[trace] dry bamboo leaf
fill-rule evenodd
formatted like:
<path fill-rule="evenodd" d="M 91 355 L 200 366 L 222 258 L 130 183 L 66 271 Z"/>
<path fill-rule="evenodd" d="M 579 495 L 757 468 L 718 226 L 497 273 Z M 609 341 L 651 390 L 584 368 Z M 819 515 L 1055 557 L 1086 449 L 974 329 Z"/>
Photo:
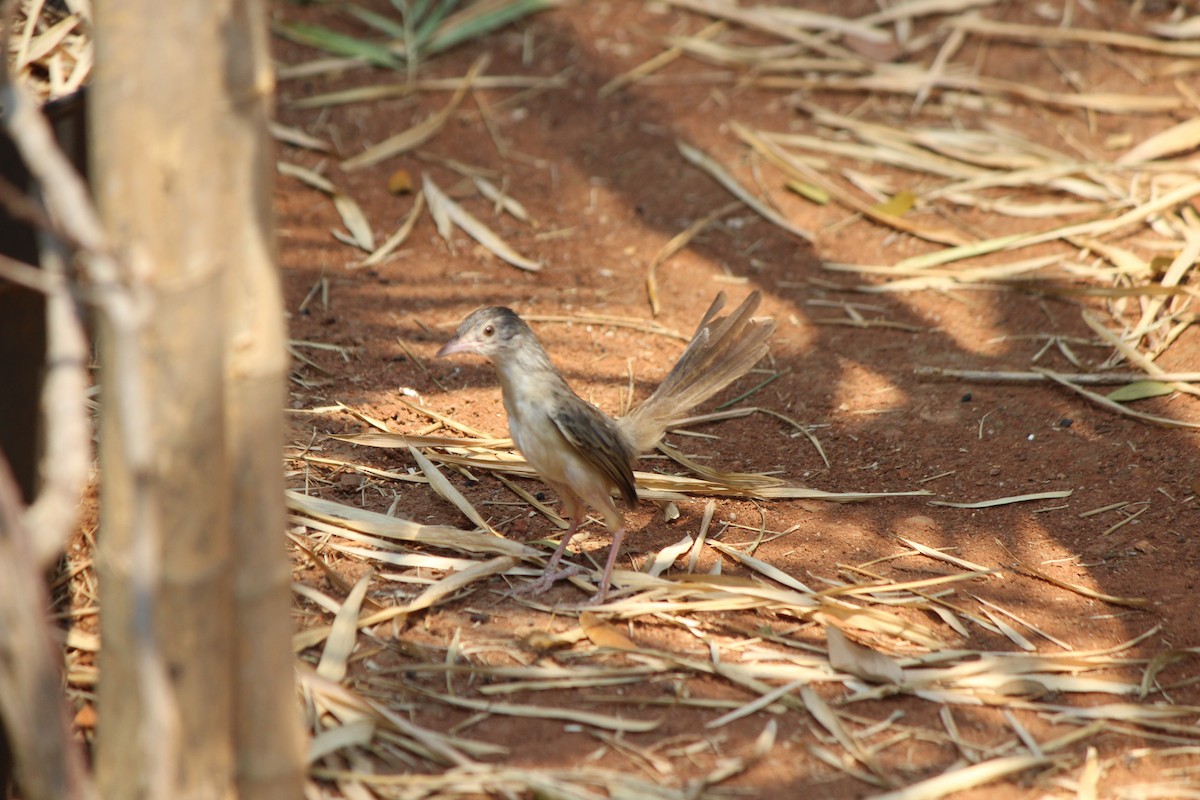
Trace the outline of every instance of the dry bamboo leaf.
<path fill-rule="evenodd" d="M 775 720 L 769 720 L 755 740 L 752 749 L 744 756 L 718 759 L 716 767 L 702 778 L 699 784 L 692 782 L 687 789 L 689 799 L 700 796 L 698 791 L 701 786 L 712 786 L 742 772 L 751 765 L 767 757 L 773 749 L 777 739 L 777 724 Z"/>
<path fill-rule="evenodd" d="M 351 235 L 352 243 L 368 252 L 374 249 L 374 237 L 370 226 L 360 206 L 351 198 L 338 190 L 330 180 L 308 169 L 284 162 L 277 162 L 277 169 L 280 174 L 295 178 L 305 184 L 329 195 L 344 224 Z"/>
<path fill-rule="evenodd" d="M 1138 419 L 1165 427 L 1173 428 L 1200 429 L 1200 423 L 1193 423 L 1135 411 L 1109 399 L 1105 396 L 1088 390 L 1069 381 L 1060 375 L 1050 370 L 1038 369 L 1037 371 L 1054 381 L 1070 389 L 1096 404 L 1120 414 Z"/>
<path fill-rule="evenodd" d="M 746 8 L 724 0 L 667 0 L 670 4 L 715 17 L 729 20 L 766 33 L 796 42 L 826 57 L 858 64 L 863 63 L 856 55 L 847 49 L 830 43 L 823 37 L 810 34 L 799 27 L 779 18 L 771 8 Z"/>
<path fill-rule="evenodd" d="M 786 486 L 765 486 L 754 489 L 753 494 L 744 496 L 753 496 L 768 499 L 809 499 L 843 503 L 853 502 L 890 497 L 906 497 L 927 496 L 933 493 L 926 490 L 895 492 L 829 492 L 802 487 Z M 682 483 L 677 487 L 677 491 L 688 491 L 686 484 Z M 723 494 L 738 495 L 732 492 L 713 492 Z"/>
<path fill-rule="evenodd" d="M 514 445 L 510 438 L 483 438 L 477 437 L 463 438 L 428 436 L 387 432 L 357 434 L 330 434 L 329 438 L 366 446 L 393 449 L 402 449 L 414 446 L 424 448 L 445 448 L 463 452 L 476 451 L 511 451 Z"/>
<path fill-rule="evenodd" d="M 369 148 L 357 156 L 342 162 L 342 170 L 352 171 L 371 166 L 389 158 L 417 148 L 437 134 L 458 108 L 466 94 L 473 86 L 475 78 L 486 68 L 489 59 L 486 52 L 473 63 L 463 81 L 445 107 L 427 119 L 415 126 Z"/>
<path fill-rule="evenodd" d="M 80 16 L 72 14 L 60 20 L 52 25 L 42 33 L 33 38 L 15 66 L 16 70 L 24 70 L 30 63 L 44 59 L 62 43 L 81 21 Z M 32 26 L 25 31 L 32 31 Z"/>
<path fill-rule="evenodd" d="M 1005 497 L 971 503 L 960 503 L 931 500 L 928 504 L 954 508 L 969 509 L 986 508 L 1023 502 L 1050 499 L 1060 499 L 1072 496 L 1073 490 L 1062 490 Z"/>
<path fill-rule="evenodd" d="M 648 75 L 652 74 L 678 58 L 684 52 L 680 46 L 674 46 L 606 82 L 599 90 L 598 96 L 603 99 Z M 699 42 L 709 40 L 725 30 L 727 26 L 723 21 L 710 24 L 689 38 Z"/>
<path fill-rule="evenodd" d="M 312 764 L 332 753 L 354 747 L 365 747 L 370 744 L 376 733 L 376 723 L 370 719 L 362 719 L 345 724 L 332 727 L 321 731 L 308 742 L 307 763 Z"/>
<path fill-rule="evenodd" d="M 1181 20 L 1173 20 L 1165 24 L 1154 23 L 1147 25 L 1147 29 L 1157 36 L 1172 39 L 1191 39 L 1200 38 L 1200 15 Z"/>
<path fill-rule="evenodd" d="M 1134 94 L 1054 92 L 1016 81 L 947 73 L 935 77 L 932 83 L 939 88 L 977 94 L 1016 98 L 1043 105 L 1112 114 L 1169 113 L 1185 108 L 1184 99 L 1168 95 L 1151 96 Z M 789 77 L 767 76 L 748 78 L 743 82 L 750 86 L 789 91 L 820 90 L 853 93 L 885 93 L 916 96 L 927 84 L 928 72 L 921 64 L 878 64 L 872 73 L 862 77 Z"/>
<path fill-rule="evenodd" d="M 338 409 L 354 416 L 377 430 L 385 432 L 389 431 L 387 424 L 381 420 L 376 419 L 356 409 L 350 407 L 339 401 L 336 406 Z"/>
<path fill-rule="evenodd" d="M 530 217 L 524 206 L 485 178 L 476 174 L 471 174 L 471 178 L 482 195 L 494 204 L 498 210 L 503 210 L 520 221 L 530 223 Z"/>
<path fill-rule="evenodd" d="M 1134 164 L 1158 159 L 1165 156 L 1195 149 L 1200 143 L 1200 118 L 1192 118 L 1146 139 L 1117 159 L 1118 164 Z"/>
<path fill-rule="evenodd" d="M 1145 700 L 1155 688 L 1158 674 L 1170 664 L 1183 660 L 1194 653 L 1193 651 L 1170 649 L 1156 654 L 1145 667 L 1138 694 L 1138 700 Z"/>
<path fill-rule="evenodd" d="M 296 677 L 301 688 L 317 706 L 327 709 L 345 723 L 368 716 L 375 719 L 380 727 L 391 729 L 419 743 L 428 753 L 430 758 L 438 763 L 464 765 L 473 763 L 472 759 L 458 749 L 456 738 L 429 731 L 410 722 L 402 716 L 394 713 L 381 705 L 364 699 L 354 692 L 336 683 L 322 678 L 307 664 L 301 662 L 296 665 Z"/>
<path fill-rule="evenodd" d="M 680 556 L 692 549 L 694 539 L 686 533 L 681 540 L 672 545 L 668 545 L 655 553 L 645 566 L 644 571 L 651 576 L 659 576 L 673 565 Z"/>
<path fill-rule="evenodd" d="M 736 709 L 706 723 L 705 728 L 714 729 L 755 713 L 773 704 L 783 697 L 806 685 L 808 679 L 801 679 L 781 686 Z"/>
<path fill-rule="evenodd" d="M 1086 750 L 1085 761 L 1078 782 L 1078 787 L 1076 793 L 1076 800 L 1099 800 L 1099 781 L 1102 770 L 1097 749 L 1090 745 Z"/>
<path fill-rule="evenodd" d="M 280 174 L 295 178 L 310 187 L 331 195 L 338 191 L 333 183 L 323 176 L 306 168 L 293 164 L 281 161 L 276 164 L 277 170 Z"/>
<path fill-rule="evenodd" d="M 662 720 L 636 720 L 569 709 L 510 704 L 475 700 L 463 697 L 444 695 L 428 692 L 427 696 L 452 706 L 469 709 L 485 713 L 544 720 L 559 720 L 597 727 L 602 729 L 630 733 L 644 733 L 654 730 L 662 724 Z"/>
<path fill-rule="evenodd" d="M 1166 289 L 1177 287 L 1187 273 L 1193 269 L 1200 260 L 1200 230 L 1195 223 L 1194 215 L 1185 215 L 1185 219 L 1190 222 L 1184 230 L 1185 245 L 1171 262 L 1159 282 L 1160 286 Z M 1126 337 L 1130 341 L 1136 341 L 1148 333 L 1168 301 L 1168 296 L 1156 295 L 1146 301 L 1141 321 Z M 1188 387 L 1179 386 L 1179 390 L 1194 394 L 1198 391 Z M 1140 360 L 1143 367 L 1151 359 L 1145 358 Z M 1147 370 L 1153 374 L 1155 369 Z"/>
<path fill-rule="evenodd" d="M 375 239 L 370 224 L 358 203 L 350 197 L 340 192 L 335 192 L 332 196 L 333 203 L 343 222 L 350 234 L 354 244 L 367 253 L 371 253 L 375 248 Z"/>
<path fill-rule="evenodd" d="M 453 573 L 431 585 L 417 597 L 405 605 L 390 607 L 358 618 L 356 628 L 370 627 L 432 607 L 454 595 L 467 586 L 494 575 L 507 573 L 517 565 L 517 560 L 509 557 L 497 557 L 481 563 L 474 563 L 466 569 Z M 292 641 L 293 648 L 298 651 L 314 646 L 325 640 L 330 635 L 330 626 L 307 629 L 294 635 Z"/>
<path fill-rule="evenodd" d="M 865 202 L 843 190 L 810 168 L 793 158 L 774 143 L 766 140 L 762 135 L 734 121 L 731 126 L 735 133 L 745 142 L 794 179 L 811 183 L 819 187 L 844 204 L 876 221 L 893 228 L 933 242 L 956 245 L 963 244 L 964 238 L 956 232 L 945 229 L 935 229 L 920 225 L 896 216 L 885 214 L 876 209 L 873 204 Z"/>
<path fill-rule="evenodd" d="M 588 324 L 612 326 L 662 336 L 686 343 L 690 340 L 691 336 L 669 328 L 656 321 L 638 318 L 599 314 L 587 314 L 581 313 L 572 315 L 558 315 L 528 314 L 524 315 L 525 320 L 540 322 L 559 322 L 569 324 Z M 683 426 L 684 421 L 677 421 L 671 428 Z"/>
<path fill-rule="evenodd" d="M 447 204 L 441 201 L 444 199 L 449 200 L 438 190 L 435 195 L 428 190 L 429 182 L 427 178 L 425 182 L 426 186 L 422 193 L 426 195 L 430 213 L 435 223 L 435 227 L 440 237 L 445 241 L 451 252 L 455 252 L 455 246 L 452 238 L 453 234 L 454 224 L 450 216 Z"/>
<path fill-rule="evenodd" d="M 478 560 L 463 558 L 455 558 L 419 553 L 399 553 L 386 550 L 374 549 L 344 545 L 333 542 L 329 542 L 324 546 L 329 549 L 365 560 L 373 560 L 393 566 L 414 569 L 427 569 L 451 572 L 462 571 L 478 564 Z M 386 579 L 395 579 L 394 576 L 382 575 Z M 383 544 L 383 540 L 376 540 Z"/>
<path fill-rule="evenodd" d="M 1200 44 L 1185 42 L 1165 42 L 1147 37 L 1106 30 L 1028 25 L 1002 22 L 995 20 L 963 15 L 951 21 L 951 25 L 984 36 L 1055 42 L 1068 41 L 1108 45 L 1121 48 L 1186 57 L 1200 57 Z"/>
<path fill-rule="evenodd" d="M 297 548 L 315 564 L 338 591 L 348 594 L 353 590 L 353 584 L 308 547 L 299 537 L 289 533 L 288 537 Z"/>
<path fill-rule="evenodd" d="M 877 45 L 890 44 L 893 38 L 891 33 L 862 18 L 854 19 L 802 9 L 778 6 L 767 9 L 777 19 L 805 30 L 824 32 L 838 36 L 859 39 L 866 43 Z"/>
<path fill-rule="evenodd" d="M 995 570 L 948 554 L 919 542 L 898 536 L 898 539 L 921 554 L 931 558 L 953 564 L 982 575 L 994 574 Z"/>
<path fill-rule="evenodd" d="M 972 595 L 975 600 L 991 608 L 997 612 L 1012 619 L 1056 645 L 1067 651 L 1072 651 L 1075 649 L 1068 643 L 1055 637 L 1022 618 L 1012 612 L 976 595 Z"/>
<path fill-rule="evenodd" d="M 1009 756 L 993 759 L 948 772 L 901 789 L 875 796 L 873 800 L 939 800 L 951 794 L 984 785 L 1012 774 L 1049 765 L 1054 760 L 1045 756 Z"/>
<path fill-rule="evenodd" d="M 623 651 L 640 651 L 639 647 L 617 627 L 592 611 L 582 611 L 579 617 L 580 626 L 587 637 L 595 646 Z"/>
<path fill-rule="evenodd" d="M 517 565 L 517 560 L 504 555 L 472 566 L 459 572 L 453 573 L 434 584 L 404 606 L 384 610 L 360 622 L 366 625 L 372 625 L 403 615 L 430 608 L 455 594 L 474 583 L 495 575 L 508 572 Z"/>
<path fill-rule="evenodd" d="M 1011 728 L 1016 732 L 1021 742 L 1030 753 L 1035 756 L 1043 756 L 1044 754 L 1041 749 L 1036 740 L 1014 715 L 1011 710 L 1007 708 L 1003 710 L 1003 715 Z"/>
<path fill-rule="evenodd" d="M 834 625 L 825 626 L 830 665 L 836 670 L 854 675 L 870 682 L 899 685 L 904 683 L 904 671 L 896 662 L 884 654 L 849 640 L 841 630 Z"/>
<path fill-rule="evenodd" d="M 795 226 L 783 218 L 768 206 L 746 190 L 713 159 L 702 151 L 692 147 L 681 140 L 676 140 L 677 148 L 687 161 L 705 172 L 762 217 L 778 227 L 807 242 L 812 242 L 813 237 L 810 232 Z"/>
<path fill-rule="evenodd" d="M 321 152 L 332 152 L 332 146 L 326 142 L 310 135 L 297 128 L 283 125 L 272 120 L 269 124 L 269 131 L 274 139 L 291 145 Z"/>
<path fill-rule="evenodd" d="M 859 24 L 884 25 L 903 20 L 929 16 L 952 15 L 976 8 L 995 5 L 1001 0 L 908 0 L 908 2 L 883 8 L 882 10 L 858 19 Z"/>
<path fill-rule="evenodd" d="M 1150 706 L 1121 703 L 1112 703 L 1097 706 L 1079 707 L 1056 705 L 1049 705 L 1044 707 L 1047 712 L 1056 712 L 1047 719 L 1055 724 L 1057 718 L 1082 719 L 1097 719 L 1130 722 L 1147 725 L 1163 721 L 1168 721 L 1182 717 L 1194 717 L 1197 711 L 1196 707 L 1154 705 Z M 1199 733 L 1194 726 L 1186 726 Z"/>
<path fill-rule="evenodd" d="M 852 627 L 863 631 L 890 636 L 905 640 L 930 650 L 943 650 L 946 646 L 933 629 L 921 624 L 907 620 L 889 612 L 869 607 L 865 608 L 831 600 L 821 604 L 820 611 L 814 615 L 814 620 L 827 624 L 821 617 L 828 616 L 840 621 L 843 627 Z"/>
<path fill-rule="evenodd" d="M 363 267 L 373 266 L 381 262 L 389 256 L 408 239 L 425 204 L 424 192 L 418 192 L 415 197 L 413 206 L 396 232 L 374 251 L 367 256 L 358 266 Z"/>
<path fill-rule="evenodd" d="M 1021 649 L 1028 652 L 1036 651 L 1036 646 L 1011 626 L 1002 620 L 988 608 L 984 607 L 983 612 L 1003 634 Z"/>
<path fill-rule="evenodd" d="M 913 371 L 915 376 L 923 378 L 951 378 L 970 382 L 1031 383 L 1043 382 L 1049 379 L 1041 372 L 967 370 L 922 366 L 916 366 Z M 1124 372 L 1126 373 L 1059 373 L 1061 377 L 1075 384 L 1098 385 L 1107 385 L 1131 383 L 1143 378 L 1141 374 Z M 1200 382 L 1200 372 L 1170 372 L 1156 375 L 1158 379 L 1171 382 Z"/>
<path fill-rule="evenodd" d="M 456 91 L 468 84 L 464 78 L 421 79 L 411 82 L 375 84 L 302 97 L 285 105 L 290 108 L 300 109 L 319 108 L 356 103 L 371 102 L 408 96 L 423 92 L 433 92 Z M 477 75 L 469 86 L 475 89 L 503 89 L 540 90 L 565 88 L 570 84 L 565 70 L 558 75 L 549 77 L 514 75 Z M 278 77 L 282 80 L 294 77 L 307 77 L 294 67 L 280 69 Z M 341 63 L 338 59 L 327 62 L 335 68 Z"/>
<path fill-rule="evenodd" d="M 1091 598 L 1112 604 L 1134 608 L 1142 608 L 1153 604 L 1148 598 L 1134 598 L 1113 596 L 1099 592 L 1083 586 L 1063 581 L 1034 568 L 1021 564 L 1015 564 L 1010 567 L 1017 571 Z"/>
<path fill-rule="evenodd" d="M 441 191 L 428 175 L 424 175 L 424 190 L 431 212 L 437 220 L 443 220 L 446 224 L 453 223 L 495 255 L 513 266 L 530 271 L 539 271 L 543 268 L 540 263 L 527 258 L 518 253 L 493 231 Z M 443 230 L 443 221 L 438 221 L 439 234 L 449 241 L 449 230 Z"/>
<path fill-rule="evenodd" d="M 517 542 L 488 534 L 458 529 L 448 526 L 426 525 L 305 495 L 289 490 L 285 495 L 285 501 L 289 509 L 310 516 L 312 520 L 300 519 L 301 524 L 314 524 L 313 520 L 319 521 L 335 532 L 338 527 L 400 541 L 418 543 L 470 553 L 506 555 L 522 559 L 538 559 L 541 555 L 540 551 Z"/>
<path fill-rule="evenodd" d="M 858 739 L 850 735 L 832 708 L 809 686 L 801 686 L 800 695 L 805 707 L 817 722 L 829 732 L 845 750 L 877 776 L 884 780 L 887 785 L 896 785 L 899 781 L 885 773 L 873 753 L 862 746 Z"/>
<path fill-rule="evenodd" d="M 569 529 L 569 522 L 548 505 L 542 502 L 534 495 L 501 474 L 497 473 L 493 475 L 502 483 L 561 530 Z"/>
<path fill-rule="evenodd" d="M 661 441 L 657 449 L 673 461 L 686 468 L 698 477 L 714 483 L 744 492 L 746 496 L 754 496 L 759 489 L 784 485 L 782 480 L 773 476 L 756 473 L 749 473 L 715 470 L 700 463 L 676 448 Z"/>
<path fill-rule="evenodd" d="M 774 581 L 806 595 L 812 595 L 814 591 L 792 576 L 777 568 L 761 560 L 740 551 L 722 542 L 708 539 L 707 544 L 711 547 L 727 555 L 742 564 Z"/>
<path fill-rule="evenodd" d="M 693 545 L 690 551 L 686 571 L 688 573 L 694 573 L 698 564 L 700 552 L 707 540 L 707 536 L 710 524 L 715 511 L 715 501 L 711 499 L 706 502 L 702 517 L 699 532 Z"/>
<path fill-rule="evenodd" d="M 915 591 L 965 581 L 972 581 L 995 573 L 995 569 L 982 572 L 969 572 L 901 582 L 885 581 L 881 580 L 875 583 L 842 585 L 823 590 L 817 593 L 818 598 L 841 598 L 904 591 Z"/>
<path fill-rule="evenodd" d="M 346 675 L 347 663 L 357 641 L 358 619 L 363 599 L 370 584 L 372 572 L 368 571 L 360 578 L 340 608 L 330 629 L 320 661 L 316 669 L 318 676 L 340 684 Z"/>
<path fill-rule="evenodd" d="M 656 275 L 658 267 L 676 253 L 685 247 L 702 231 L 715 221 L 742 207 L 741 201 L 736 201 L 719 208 L 689 225 L 687 229 L 671 238 L 659 251 L 652 260 L 647 272 L 647 291 L 652 313 L 656 317 L 660 310 L 658 298 Z"/>
<path fill-rule="evenodd" d="M 449 501 L 480 529 L 496 533 L 474 507 L 420 450 L 410 445 L 409 449 L 418 465 L 429 481 L 430 486 L 442 497 Z"/>

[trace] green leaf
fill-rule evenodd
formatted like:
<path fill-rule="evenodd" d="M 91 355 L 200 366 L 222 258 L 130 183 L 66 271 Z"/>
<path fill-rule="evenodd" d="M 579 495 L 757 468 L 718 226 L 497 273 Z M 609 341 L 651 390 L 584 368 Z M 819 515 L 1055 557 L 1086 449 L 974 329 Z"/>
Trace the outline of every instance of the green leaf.
<path fill-rule="evenodd" d="M 448 18 L 432 34 L 422 49 L 430 54 L 440 52 L 462 42 L 482 36 L 524 17 L 559 4 L 557 0 L 517 0 L 513 2 L 499 5 L 493 8 L 470 6 Z"/>
<path fill-rule="evenodd" d="M 338 33 L 322 26 L 302 23 L 283 23 L 274 28 L 278 34 L 295 42 L 319 49 L 337 56 L 361 58 L 374 65 L 398 70 L 403 64 L 385 45 L 360 39 L 344 34 Z"/>
<path fill-rule="evenodd" d="M 823 206 L 828 204 L 831 198 L 829 192 L 822 188 L 813 184 L 796 180 L 788 180 L 785 184 L 786 188 L 810 201 Z"/>
<path fill-rule="evenodd" d="M 402 21 L 398 21 L 357 5 L 351 4 L 345 7 L 347 12 L 369 26 L 392 38 L 403 39 L 405 35 L 405 29 Z"/>
<path fill-rule="evenodd" d="M 415 27 L 414 40 L 423 48 L 427 40 L 434 35 L 437 28 L 454 10 L 458 0 L 440 0 L 435 7 L 429 2 L 420 2 L 409 22 Z"/>
<path fill-rule="evenodd" d="M 1119 387 L 1111 392 L 1107 396 L 1110 400 L 1122 403 L 1166 395 L 1175 391 L 1170 385 L 1157 381 L 1148 380 L 1139 381 Z"/>
<path fill-rule="evenodd" d="M 916 202 L 916 196 L 910 191 L 905 190 L 898 193 L 888 200 L 875 206 L 875 209 L 881 213 L 893 216 L 902 216 L 913 208 Z"/>

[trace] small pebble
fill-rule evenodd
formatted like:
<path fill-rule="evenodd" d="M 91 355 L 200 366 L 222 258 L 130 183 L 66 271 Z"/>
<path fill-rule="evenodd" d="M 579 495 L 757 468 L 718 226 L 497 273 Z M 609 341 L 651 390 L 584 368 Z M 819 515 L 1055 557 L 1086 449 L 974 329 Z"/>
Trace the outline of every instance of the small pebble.
<path fill-rule="evenodd" d="M 960 402 L 964 403 L 968 403 L 972 401 L 973 397 L 972 393 L 968 392 L 960 397 Z"/>
<path fill-rule="evenodd" d="M 895 532 L 900 535 L 910 538 L 914 536 L 930 534 L 937 532 L 938 526 L 934 519 L 924 515 L 916 515 L 905 518 L 896 524 Z"/>
<path fill-rule="evenodd" d="M 1060 422 L 1060 427 L 1065 428 L 1070 428 L 1073 424 L 1073 420 L 1070 418 L 1063 418 Z"/>

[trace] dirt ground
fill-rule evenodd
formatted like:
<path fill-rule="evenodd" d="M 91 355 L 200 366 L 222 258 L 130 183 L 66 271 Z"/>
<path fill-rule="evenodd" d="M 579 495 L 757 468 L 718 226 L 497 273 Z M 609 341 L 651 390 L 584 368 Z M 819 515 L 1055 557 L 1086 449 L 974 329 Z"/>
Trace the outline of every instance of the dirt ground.
<path fill-rule="evenodd" d="M 1148 659 L 1200 645 L 1200 544 L 1195 541 L 1200 476 L 1197 435 L 1120 416 L 1056 385 L 922 378 L 917 368 L 1087 371 L 1111 353 L 1081 318 L 1091 308 L 1116 328 L 1111 299 L 1024 289 L 863 293 L 873 278 L 826 269 L 830 263 L 891 264 L 934 247 L 866 220 L 835 202 L 819 205 L 789 192 L 731 133 L 732 121 L 771 131 L 816 132 L 790 92 L 739 83 L 737 72 L 681 57 L 650 79 L 601 97 L 602 85 L 664 50 L 664 36 L 701 31 L 711 17 L 651 2 L 571 3 L 435 57 L 421 68 L 421 78 L 459 78 L 486 51 L 488 75 L 562 76 L 562 88 L 485 88 L 472 91 L 442 130 L 418 149 L 357 172 L 337 164 L 444 107 L 450 92 L 313 109 L 294 105 L 320 92 L 403 79 L 382 69 L 281 79 L 278 119 L 334 145 L 337 156 L 283 145 L 279 159 L 321 171 L 359 204 L 380 239 L 398 228 L 415 196 L 388 192 L 388 179 L 399 170 L 431 178 L 542 270 L 518 270 L 457 231 L 450 249 L 425 212 L 397 254 L 372 267 L 357 267 L 365 254 L 333 238 L 342 221 L 328 196 L 281 176 L 275 194 L 290 333 L 298 345 L 291 392 L 293 439 L 290 485 L 311 494 L 431 524 L 472 526 L 425 484 L 386 479 L 358 467 L 405 473 L 416 467 L 407 451 L 359 447 L 325 437 L 370 430 L 336 403 L 410 434 L 431 422 L 401 398 L 497 437 L 508 434 L 497 381 L 481 359 L 432 359 L 462 317 L 480 305 L 508 305 L 523 315 L 630 317 L 689 333 L 719 290 L 738 301 L 755 288 L 778 323 L 768 362 L 709 404 L 709 409 L 779 375 L 743 402 L 782 414 L 810 431 L 829 459 L 792 425 L 763 413 L 694 428 L 706 437 L 671 435 L 669 441 L 716 469 L 771 473 L 791 484 L 832 492 L 930 492 L 851 504 L 803 500 L 716 499 L 714 523 L 734 545 L 771 531 L 754 556 L 816 588 L 861 577 L 846 566 L 868 564 L 894 582 L 944 575 L 935 562 L 902 556 L 905 536 L 998 572 L 954 588 L 956 601 L 976 609 L 991 602 L 1079 652 L 1105 650 L 1151 631 L 1107 677 L 1139 684 Z M 850 756 L 821 759 L 840 742 L 810 714 L 775 704 L 715 730 L 704 726 L 723 712 L 684 699 L 748 702 L 756 696 L 722 678 L 669 675 L 630 686 L 521 692 L 499 700 L 663 720 L 651 733 L 613 734 L 563 722 L 451 708 L 408 689 L 378 696 L 424 727 L 507 748 L 482 760 L 523 769 L 610 768 L 665 787 L 683 787 L 728 757 L 748 754 L 770 720 L 778 725 L 771 751 L 713 789 L 741 796 L 864 797 L 884 790 L 858 778 Z M 473 699 L 487 679 L 420 671 L 421 660 L 499 667 L 531 633 L 572 631 L 584 592 L 562 584 L 534 603 L 508 595 L 509 583 L 495 576 L 460 598 L 413 616 L 355 669 L 384 671 L 417 686 Z M 1022 734 L 1043 743 L 1077 729 L 1045 712 L 1001 703 L 952 708 L 906 693 L 844 705 L 845 686 L 829 681 L 812 687 L 859 731 L 891 719 L 893 741 L 868 744 L 884 771 L 909 784 L 971 759 L 945 735 L 947 712 L 977 755 L 1017 755 Z M 1100 770 L 1100 797 L 1149 796 L 1146 785 L 1200 788 L 1196 709 L 1175 732 L 1113 722 L 1055 750 L 1054 766 L 1023 769 L 956 797 L 1086 797 L 1089 763 Z M 544 321 L 533 326 L 577 393 L 612 413 L 648 394 L 681 351 L 680 341 L 641 329 L 599 323 Z M 1161 57 L 1088 45 L 1042 48 L 1009 41 L 969 41 L 955 59 L 995 76 L 1065 91 L 1070 75 L 1097 91 L 1153 94 L 1172 86 L 1170 78 L 1138 84 L 1134 73 L 1154 74 Z M 691 614 L 690 627 L 649 613 L 619 626 L 642 647 L 706 659 L 715 641 L 736 662 L 739 643 L 789 636 L 797 654 L 825 648 L 820 628 L 752 610 Z M 1104 114 L 1013 102 L 1002 122 L 1056 149 L 1095 147 L 1116 134 L 1141 139 L 1187 116 Z M 672 237 L 734 198 L 678 154 L 677 139 L 702 149 L 814 238 L 805 243 L 744 207 L 727 213 L 656 270 L 661 311 L 653 316 L 645 287 L 650 262 Z M 450 474 L 455 485 L 508 537 L 531 543 L 558 533 L 493 476 Z M 650 501 L 627 510 L 626 569 L 699 528 L 706 498 L 682 500 L 672 522 Z M 902 128 L 913 118 L 911 96 L 821 91 L 802 92 L 828 108 Z M 1079 27 L 1136 32 L 1167 11 L 1115 2 L 1069 3 Z M 1145 703 L 1200 707 L 1194 659 L 1181 653 L 1154 676 Z M 499 213 L 446 163 L 452 160 L 485 172 L 528 210 L 533 225 Z M 911 216 L 981 236 L 1008 233 L 1013 221 L 964 207 L 949 220 L 918 208 Z M 527 663 L 629 665 L 637 657 L 597 652 L 586 643 L 551 653 L 522 650 Z M 332 6 L 279 5 L 274 18 L 360 31 Z M 973 625 L 966 640 L 942 624 L 948 648 L 1017 652 L 1012 639 Z M 1200 405 L 1179 393 L 1137 403 L 1137 409 L 1197 424 Z M 1200 371 L 1194 327 L 1158 359 L 1168 371 Z M 988 18 L 1044 25 L 1032 3 L 990 6 Z M 1118 605 L 1021 573 L 1015 565 L 1115 598 L 1145 598 L 1142 607 Z M 1070 496 L 973 509 L 942 506 L 1055 490 Z M 279 63 L 294 66 L 319 57 L 311 48 L 276 38 Z M 1139 700 L 1087 693 L 1042 699 L 1088 707 Z M 935 101 L 919 118 L 976 122 L 994 109 L 948 113 Z M 602 562 L 609 540 L 594 522 L 577 546 Z M 699 572 L 722 560 L 723 573 L 746 576 L 746 567 L 705 549 Z M 855 17 L 876 10 L 874 3 L 805 4 Z M 297 579 L 339 594 L 297 554 Z M 776 40 L 735 28 L 727 40 L 758 45 Z M 399 589 L 380 580 L 370 595 L 385 606 Z M 1067 651 L 1022 627 L 1041 654 Z M 353 579 L 369 566 L 347 558 L 337 566 Z M 641 462 L 644 470 L 679 471 L 659 457 Z M 912 57 L 927 64 L 941 39 Z M 300 600 L 301 619 L 323 618 Z M 419 758 L 410 771 L 437 772 Z M 1069 364 L 1059 340 L 1083 363 Z"/>

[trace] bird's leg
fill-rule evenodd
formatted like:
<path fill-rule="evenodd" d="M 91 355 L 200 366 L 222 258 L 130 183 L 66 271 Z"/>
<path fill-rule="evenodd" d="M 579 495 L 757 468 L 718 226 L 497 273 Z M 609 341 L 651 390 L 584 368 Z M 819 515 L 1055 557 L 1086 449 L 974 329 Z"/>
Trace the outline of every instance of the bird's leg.
<path fill-rule="evenodd" d="M 623 526 L 612 533 L 612 540 L 611 549 L 606 564 L 598 593 L 592 601 L 596 604 L 602 604 L 606 602 L 607 594 L 611 584 L 611 575 L 618 557 L 625 530 Z"/>
<path fill-rule="evenodd" d="M 543 574 L 538 580 L 522 588 L 518 593 L 534 596 L 544 593 L 560 580 L 582 573 L 585 569 L 574 564 L 562 570 L 557 570 L 558 565 L 583 518 L 585 509 L 584 504 L 564 493 L 565 510 L 570 511 L 570 524 L 559 545 L 551 557 Z"/>

